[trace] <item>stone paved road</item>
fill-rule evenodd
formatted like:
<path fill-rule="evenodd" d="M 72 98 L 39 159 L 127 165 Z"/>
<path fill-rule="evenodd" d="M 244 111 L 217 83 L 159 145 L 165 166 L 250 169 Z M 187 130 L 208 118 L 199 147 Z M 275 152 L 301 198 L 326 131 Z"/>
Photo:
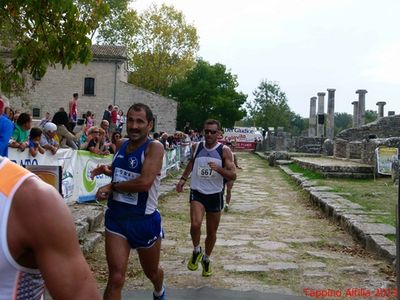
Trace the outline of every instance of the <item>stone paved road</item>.
<path fill-rule="evenodd" d="M 336 293 L 334 299 L 341 293 L 343 299 L 378 299 L 374 295 L 375 289 L 394 287 L 394 277 L 386 264 L 367 255 L 342 229 L 320 215 L 318 211 L 308 203 L 301 191 L 279 169 L 269 167 L 266 161 L 252 154 L 238 153 L 239 163 L 244 169 L 238 171 L 238 177 L 234 187 L 230 211 L 222 216 L 217 243 L 212 258 L 214 269 L 214 277 L 202 278 L 200 269 L 194 272 L 187 270 L 186 265 L 192 250 L 189 232 L 189 220 L 188 189 L 183 193 L 170 192 L 161 198 L 160 207 L 166 233 L 166 238 L 163 242 L 161 259 L 167 286 L 175 289 L 208 287 L 243 291 L 254 290 L 260 292 L 278 293 L 292 295 L 304 295 L 304 289 L 321 291 L 328 289 Z M 132 255 L 130 274 L 126 284 L 126 289 L 151 289 L 150 283 L 140 273 L 136 255 Z M 163 183 L 165 191 L 174 184 L 176 180 L 167 180 Z M 346 291 L 354 293 L 346 296 Z M 370 292 L 372 297 L 366 297 Z"/>

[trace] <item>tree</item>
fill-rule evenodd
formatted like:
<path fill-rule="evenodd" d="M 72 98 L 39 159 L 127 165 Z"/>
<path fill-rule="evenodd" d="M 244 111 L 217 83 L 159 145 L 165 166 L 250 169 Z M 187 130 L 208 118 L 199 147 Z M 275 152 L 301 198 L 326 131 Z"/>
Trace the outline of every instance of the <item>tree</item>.
<path fill-rule="evenodd" d="M 334 128 L 335 136 L 339 133 L 344 130 L 352 127 L 352 124 L 353 120 L 352 115 L 347 113 L 335 113 L 334 116 Z"/>
<path fill-rule="evenodd" d="M 289 122 L 289 132 L 294 136 L 301 136 L 303 132 L 307 127 L 308 129 L 308 119 L 303 118 L 299 115 L 293 112 L 291 112 Z"/>
<path fill-rule="evenodd" d="M 367 124 L 373 122 L 378 119 L 378 113 L 376 111 L 370 110 L 366 110 L 364 116 L 365 120 L 365 124 Z"/>
<path fill-rule="evenodd" d="M 110 13 L 99 26 L 96 39 L 97 43 L 102 44 L 126 46 L 128 51 L 132 51 L 136 47 L 133 38 L 138 32 L 139 28 L 139 17 L 136 11 L 128 7 L 130 0 L 105 0 L 110 9 Z"/>
<path fill-rule="evenodd" d="M 290 121 L 292 114 L 288 105 L 286 95 L 280 88 L 279 83 L 270 81 L 262 80 L 258 87 L 253 93 L 254 97 L 254 102 L 248 104 L 250 114 L 256 126 L 264 128 L 273 127 L 284 127 L 288 129 L 290 125 Z"/>
<path fill-rule="evenodd" d="M 139 27 L 136 35 L 132 37 L 134 48 L 131 48 L 128 52 L 133 70 L 129 77 L 129 82 L 160 94 L 166 95 L 166 91 L 173 82 L 184 77 L 185 73 L 193 67 L 195 63 L 195 56 L 199 47 L 197 32 L 195 27 L 186 23 L 183 13 L 179 11 L 175 10 L 173 6 L 168 6 L 164 4 L 159 8 L 153 4 L 139 16 Z"/>
<path fill-rule="evenodd" d="M 190 122 L 192 128 L 202 128 L 203 124 L 206 119 L 213 118 L 219 120 L 223 127 L 233 127 L 235 122 L 243 118 L 246 114 L 241 107 L 248 97 L 244 94 L 236 91 L 238 86 L 237 77 L 229 72 L 224 65 L 220 64 L 211 65 L 207 62 L 200 59 L 192 70 L 188 71 L 185 78 L 174 83 L 168 90 L 168 95 L 179 102 L 178 108 L 177 123 L 178 128 L 183 128 L 186 122 Z"/>
<path fill-rule="evenodd" d="M 6 94 L 22 92 L 26 87 L 27 73 L 41 77 L 45 74 L 48 66 L 59 63 L 64 67 L 71 67 L 75 62 L 87 63 L 91 58 L 90 45 L 91 47 L 90 33 L 94 31 L 100 21 L 108 12 L 108 6 L 101 0 L 65 0 L 61 1 L 39 0 L 2 0 L 0 11 L 0 42 L 3 54 L 8 53 L 8 48 L 11 52 L 10 57 L 0 57 L 0 88 Z"/>

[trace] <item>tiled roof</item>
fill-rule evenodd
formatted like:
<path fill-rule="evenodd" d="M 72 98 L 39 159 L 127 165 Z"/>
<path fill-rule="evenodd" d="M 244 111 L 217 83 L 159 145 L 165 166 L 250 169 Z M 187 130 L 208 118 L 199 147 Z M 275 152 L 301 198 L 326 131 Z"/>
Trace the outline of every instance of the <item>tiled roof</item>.
<path fill-rule="evenodd" d="M 104 45 L 93 45 L 92 44 L 91 49 L 93 53 L 93 57 L 99 59 L 105 58 L 108 59 L 123 59 L 125 60 L 127 58 L 126 53 L 126 47 L 122 46 Z"/>

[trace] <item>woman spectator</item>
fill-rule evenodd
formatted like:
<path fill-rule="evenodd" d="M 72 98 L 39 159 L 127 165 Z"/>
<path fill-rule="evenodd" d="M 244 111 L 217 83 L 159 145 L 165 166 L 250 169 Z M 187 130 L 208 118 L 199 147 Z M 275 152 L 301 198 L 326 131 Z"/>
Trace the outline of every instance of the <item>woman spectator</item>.
<path fill-rule="evenodd" d="M 89 134 L 93 134 L 93 138 L 89 143 L 87 149 L 89 151 L 95 154 L 103 155 L 107 155 L 111 153 L 109 151 L 104 149 L 104 145 L 102 143 L 105 135 L 105 131 L 102 129 L 95 126 L 89 130 Z"/>
<path fill-rule="evenodd" d="M 125 119 L 124 112 L 121 110 L 119 110 L 117 117 L 117 132 L 118 130 L 121 134 L 122 133 L 123 127 L 123 126 L 125 123 Z"/>
<path fill-rule="evenodd" d="M 112 134 L 110 146 L 110 153 L 114 154 L 115 152 L 116 154 L 116 147 L 117 141 L 121 139 L 122 138 L 121 133 L 117 131 Z"/>

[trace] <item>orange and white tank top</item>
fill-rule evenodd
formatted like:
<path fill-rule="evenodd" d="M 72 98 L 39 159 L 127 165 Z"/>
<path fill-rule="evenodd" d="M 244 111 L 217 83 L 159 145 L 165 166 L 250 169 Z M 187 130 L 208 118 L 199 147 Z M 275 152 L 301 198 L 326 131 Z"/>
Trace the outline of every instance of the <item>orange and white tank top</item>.
<path fill-rule="evenodd" d="M 14 194 L 27 178 L 34 176 L 34 174 L 5 158 L 0 158 L 0 300 L 24 300 L 31 299 L 36 300 L 43 299 L 44 291 L 44 282 L 39 270 L 27 268 L 18 264 L 12 256 L 9 250 L 7 238 L 7 228 L 10 209 Z"/>

